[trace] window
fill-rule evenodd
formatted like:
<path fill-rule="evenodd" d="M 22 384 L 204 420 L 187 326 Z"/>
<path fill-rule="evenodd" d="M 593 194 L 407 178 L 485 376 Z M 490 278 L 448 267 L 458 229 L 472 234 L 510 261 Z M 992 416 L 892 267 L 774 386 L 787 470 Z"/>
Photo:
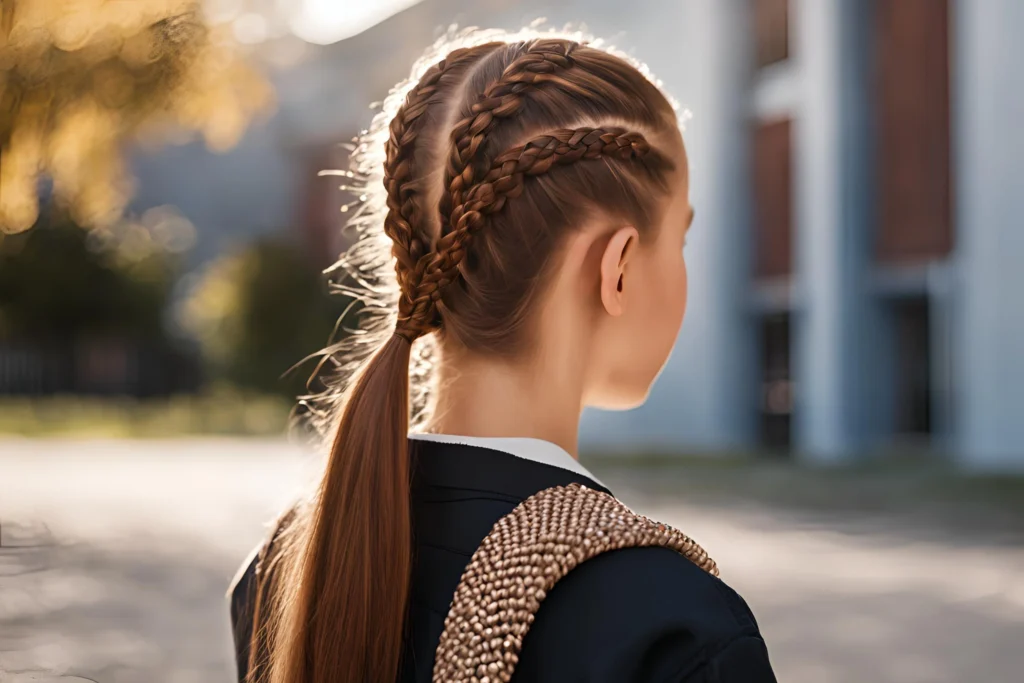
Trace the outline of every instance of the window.
<path fill-rule="evenodd" d="M 931 434 L 933 425 L 932 414 L 932 359 L 930 313 L 927 299 L 923 297 L 895 303 L 892 309 L 896 344 L 895 401 L 895 433 L 901 436 Z"/>
<path fill-rule="evenodd" d="M 762 445 L 770 448 L 787 449 L 791 444 L 793 405 L 793 386 L 791 376 L 790 331 L 790 315 L 786 313 L 766 316 L 760 321 L 761 353 L 761 378 L 760 425 Z"/>
<path fill-rule="evenodd" d="M 886 263 L 920 261 L 943 257 L 952 249 L 953 235 L 951 210 L 948 0 L 877 0 L 874 4 L 876 15 L 875 72 L 877 111 L 877 158 L 878 226 L 876 252 L 878 260 Z"/>
<path fill-rule="evenodd" d="M 789 0 L 754 0 L 754 18 L 757 67 L 764 67 L 788 59 L 789 53 Z"/>
<path fill-rule="evenodd" d="M 760 278 L 770 278 L 790 275 L 792 268 L 792 207 L 791 122 L 787 119 L 759 124 L 755 130 L 753 160 L 755 205 L 754 220 L 755 242 L 755 275 Z"/>

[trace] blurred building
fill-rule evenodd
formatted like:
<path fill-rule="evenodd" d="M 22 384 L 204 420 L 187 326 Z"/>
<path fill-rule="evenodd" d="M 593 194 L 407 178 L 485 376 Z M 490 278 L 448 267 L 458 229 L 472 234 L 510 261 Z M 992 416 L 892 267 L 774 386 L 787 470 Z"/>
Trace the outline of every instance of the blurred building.
<path fill-rule="evenodd" d="M 239 149 L 218 158 L 193 145 L 138 158 L 139 204 L 174 203 L 196 224 L 201 240 L 196 263 L 255 232 L 298 230 L 317 257 L 330 260 L 340 222 L 337 180 L 314 175 L 345 156 L 332 144 L 349 138 L 369 122 L 368 102 L 379 100 L 447 23 L 515 28 L 543 16 L 551 26 L 573 21 L 644 61 L 693 115 L 686 130 L 697 219 L 688 250 L 691 278 L 691 307 L 675 352 L 646 407 L 627 414 L 585 414 L 583 440 L 593 450 L 725 450 L 765 445 L 827 462 L 888 448 L 955 454 L 966 465 L 982 468 L 1024 467 L 1024 275 L 1017 265 L 1024 248 L 1024 131 L 1024 94 L 1017 71 L 1024 62 L 1024 3 L 1012 0 L 606 0 L 425 0 L 349 40 L 314 49 L 303 63 L 277 76 L 281 106 L 275 118 L 253 130 Z"/>
<path fill-rule="evenodd" d="M 789 447 L 811 459 L 834 460 L 877 449 L 927 448 L 954 453 L 972 467 L 1024 466 L 1024 359 L 1018 351 L 1024 339 L 1024 307 L 1013 298 L 1024 282 L 1014 263 L 1024 249 L 1021 184 L 1024 136 L 1017 126 L 1024 103 L 1014 72 L 1024 55 L 1015 37 L 1024 26 L 1024 5 L 1008 0 L 759 0 L 687 3 L 678 58 L 701 65 L 676 90 L 696 111 L 689 138 L 693 150 L 694 201 L 703 217 L 694 234 L 692 312 L 650 412 L 635 419 L 666 442 L 683 437 L 711 449 L 758 442 Z"/>

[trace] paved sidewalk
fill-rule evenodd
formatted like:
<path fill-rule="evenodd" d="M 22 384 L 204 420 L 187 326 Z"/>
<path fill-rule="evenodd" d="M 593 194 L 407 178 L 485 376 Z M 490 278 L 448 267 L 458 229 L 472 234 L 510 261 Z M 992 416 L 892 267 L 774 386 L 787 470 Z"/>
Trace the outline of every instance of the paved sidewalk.
<path fill-rule="evenodd" d="M 636 509 L 682 528 L 701 542 L 722 566 L 723 577 L 744 594 L 761 622 L 780 680 L 786 683 L 962 683 L 976 680 L 1005 683 L 1020 682 L 1024 659 L 1024 524 L 1014 507 L 943 503 L 942 497 L 888 504 L 909 486 L 880 480 L 887 475 L 869 475 L 854 487 L 777 468 L 658 467 L 639 470 L 606 465 L 594 467 L 603 480 Z M 315 469 L 307 457 L 283 442 L 208 440 L 153 442 L 0 441 L 0 673 L 2 682 L 50 680 L 40 672 L 112 683 L 155 681 L 182 683 L 232 681 L 233 670 L 224 591 L 237 566 L 263 533 L 261 523 L 292 496 Z M 803 486 L 821 489 L 800 494 L 791 489 Z M 868 497 L 855 505 L 858 490 Z"/>

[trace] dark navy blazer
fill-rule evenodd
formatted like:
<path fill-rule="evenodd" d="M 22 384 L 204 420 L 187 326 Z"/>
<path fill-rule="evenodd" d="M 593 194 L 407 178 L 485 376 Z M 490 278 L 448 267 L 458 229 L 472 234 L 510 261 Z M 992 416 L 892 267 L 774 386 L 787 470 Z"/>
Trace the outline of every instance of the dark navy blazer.
<path fill-rule="evenodd" d="M 579 565 L 550 591 L 525 639 L 513 683 L 775 683 L 766 648 L 750 609 L 736 592 L 674 551 L 661 548 L 633 548 L 609 552 Z M 408 628 L 399 683 L 430 683 L 435 652 L 454 591 L 471 556 L 495 523 L 529 496 L 549 487 L 578 483 L 607 492 L 603 486 L 583 474 L 498 451 L 471 445 L 412 440 L 410 448 L 414 461 L 413 507 L 414 563 Z M 240 682 L 245 678 L 252 625 L 248 617 L 253 595 L 254 560 L 241 571 L 231 591 L 231 612 Z"/>

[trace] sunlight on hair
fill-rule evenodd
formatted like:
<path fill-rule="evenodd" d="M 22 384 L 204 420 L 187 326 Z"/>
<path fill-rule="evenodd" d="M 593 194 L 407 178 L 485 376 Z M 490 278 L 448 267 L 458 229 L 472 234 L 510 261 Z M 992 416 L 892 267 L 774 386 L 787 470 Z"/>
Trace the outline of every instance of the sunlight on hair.
<path fill-rule="evenodd" d="M 321 438 L 329 439 L 334 425 L 333 419 L 354 374 L 395 329 L 398 294 L 391 240 L 381 228 L 386 212 L 386 192 L 383 182 L 383 168 L 390 123 L 413 87 L 431 67 L 452 51 L 495 41 L 514 42 L 545 38 L 563 38 L 605 51 L 629 63 L 660 90 L 678 116 L 680 127 L 689 116 L 667 92 L 644 63 L 588 33 L 581 27 L 544 28 L 545 19 L 539 19 L 519 31 L 451 26 L 415 63 L 408 78 L 391 89 L 385 100 L 374 105 L 377 111 L 369 127 L 354 139 L 348 169 L 324 169 L 319 174 L 341 177 L 345 181 L 339 188 L 352 193 L 359 198 L 338 207 L 346 218 L 344 230 L 349 233 L 351 246 L 327 272 L 335 292 L 355 298 L 362 306 L 359 329 L 318 353 L 327 391 L 302 397 L 301 404 L 306 416 Z M 426 335 L 413 346 L 410 367 L 410 389 L 411 429 L 419 430 L 428 416 L 431 399 L 434 393 L 433 360 L 436 356 L 435 335 Z"/>

